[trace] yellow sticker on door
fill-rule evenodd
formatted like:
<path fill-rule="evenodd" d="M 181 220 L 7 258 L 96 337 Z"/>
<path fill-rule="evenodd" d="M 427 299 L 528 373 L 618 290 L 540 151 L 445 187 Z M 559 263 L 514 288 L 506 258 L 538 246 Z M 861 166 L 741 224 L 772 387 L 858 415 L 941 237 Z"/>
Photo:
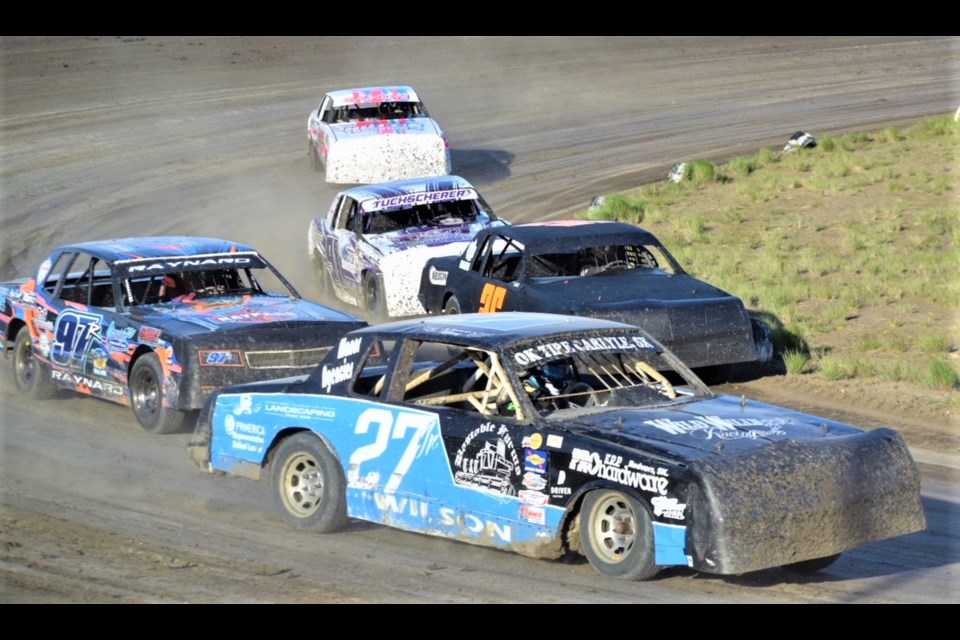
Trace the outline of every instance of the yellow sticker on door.
<path fill-rule="evenodd" d="M 507 291 L 505 287 L 498 286 L 491 283 L 485 284 L 481 293 L 478 312 L 483 313 L 493 313 L 502 309 Z"/>

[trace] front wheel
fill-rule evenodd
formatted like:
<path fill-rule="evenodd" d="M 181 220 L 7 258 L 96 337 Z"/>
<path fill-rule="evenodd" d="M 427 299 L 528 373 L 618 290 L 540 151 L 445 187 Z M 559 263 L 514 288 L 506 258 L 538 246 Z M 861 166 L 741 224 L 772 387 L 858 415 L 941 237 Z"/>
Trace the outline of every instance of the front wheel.
<path fill-rule="evenodd" d="M 327 296 L 332 292 L 332 287 L 326 266 L 325 266 L 322 255 L 317 250 L 312 250 L 310 256 L 314 271 L 315 278 L 320 296 Z"/>
<path fill-rule="evenodd" d="M 388 319 L 385 296 L 382 278 L 373 274 L 368 274 L 364 279 L 364 291 L 366 308 L 372 317 L 374 322 L 381 322 Z"/>
<path fill-rule="evenodd" d="M 283 520 L 294 528 L 322 533 L 332 533 L 345 527 L 348 521 L 346 501 L 346 483 L 341 465 L 325 444 L 314 433 L 300 432 L 282 441 L 270 457 L 271 497 Z"/>
<path fill-rule="evenodd" d="M 652 519 L 647 509 L 631 496 L 615 490 L 600 490 L 590 492 L 585 496 L 580 514 L 584 554 L 596 570 L 605 575 L 638 581 L 650 579 L 660 571 L 655 562 Z"/>
<path fill-rule="evenodd" d="M 763 363 L 771 361 L 773 357 L 775 346 L 772 331 L 768 323 L 756 318 L 751 318 L 752 333 L 757 352 L 757 361 Z"/>
<path fill-rule="evenodd" d="M 164 404 L 164 374 L 158 357 L 153 353 L 147 353 L 138 358 L 133 367 L 129 382 L 131 406 L 138 421 L 146 432 L 158 434 L 174 433 L 183 427 L 186 417 L 185 412 L 172 409 Z"/>
<path fill-rule="evenodd" d="M 53 396 L 55 389 L 49 373 L 36 357 L 32 340 L 28 328 L 24 325 L 17 334 L 14 345 L 13 364 L 13 373 L 18 390 L 28 398 L 32 400 L 42 400 Z"/>

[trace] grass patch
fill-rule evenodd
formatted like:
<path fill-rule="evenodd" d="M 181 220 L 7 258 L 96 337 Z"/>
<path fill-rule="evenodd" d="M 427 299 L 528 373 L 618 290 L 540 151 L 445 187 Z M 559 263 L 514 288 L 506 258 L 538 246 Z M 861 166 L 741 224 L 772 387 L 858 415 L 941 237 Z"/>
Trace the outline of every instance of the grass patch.
<path fill-rule="evenodd" d="M 653 183 L 607 199 L 610 208 L 602 215 L 630 222 L 643 220 L 690 273 L 743 298 L 751 310 L 771 319 L 777 353 L 788 370 L 830 379 L 894 380 L 927 388 L 950 389 L 956 371 L 945 358 L 958 346 L 956 319 L 960 318 L 960 252 L 960 217 L 956 204 L 945 203 L 960 187 L 960 126 L 952 114 L 921 120 L 915 126 L 836 136 L 818 136 L 818 146 L 785 154 L 780 148 L 759 150 L 754 156 L 737 156 L 724 165 L 705 158 L 685 163 L 681 182 Z"/>

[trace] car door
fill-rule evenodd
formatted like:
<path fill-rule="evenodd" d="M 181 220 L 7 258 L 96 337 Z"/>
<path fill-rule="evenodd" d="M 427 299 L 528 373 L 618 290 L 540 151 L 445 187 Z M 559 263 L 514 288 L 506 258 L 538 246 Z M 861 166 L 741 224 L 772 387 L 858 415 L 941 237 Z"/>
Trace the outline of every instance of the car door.
<path fill-rule="evenodd" d="M 117 322 L 117 288 L 109 264 L 83 251 L 68 251 L 60 254 L 38 287 L 38 296 L 47 304 L 41 304 L 39 308 L 45 308 L 45 317 L 37 322 L 38 338 L 37 351 L 51 362 L 51 376 L 56 383 L 83 393 L 120 402 L 124 397 L 126 344 L 122 353 L 112 353 L 110 339 L 123 331 L 128 323 L 124 321 Z M 136 333 L 134 329 L 126 328 L 130 336 Z"/>
<path fill-rule="evenodd" d="M 410 480 L 418 483 L 406 489 L 434 498 L 433 513 L 442 529 L 449 534 L 482 539 L 484 544 L 505 547 L 517 542 L 535 538 L 547 524 L 545 516 L 527 508 L 532 505 L 522 502 L 532 484 L 544 489 L 545 481 L 539 484 L 531 477 L 533 457 L 525 454 L 531 441 L 532 418 L 517 412 L 518 401 L 511 381 L 496 352 L 459 345 L 436 342 L 411 340 L 406 342 L 396 361 L 389 399 L 393 405 L 434 413 L 439 424 L 439 434 L 445 468 L 441 472 L 434 468 L 425 474 L 411 466 Z M 532 499 L 541 507 L 546 504 L 546 493 L 542 501 Z"/>
<path fill-rule="evenodd" d="M 521 310 L 523 290 L 519 287 L 522 267 L 522 246 L 512 240 L 491 232 L 483 239 L 471 261 L 461 261 L 458 284 L 456 293 L 462 312 L 496 313 L 494 312 Z"/>
<path fill-rule="evenodd" d="M 332 98 L 329 96 L 325 96 L 317 110 L 313 111 L 310 118 L 309 133 L 318 153 L 322 155 L 326 158 L 329 141 L 329 133 L 330 129 L 329 124 L 332 123 L 335 115 L 335 110 L 332 106 Z"/>
<path fill-rule="evenodd" d="M 362 268 L 362 258 L 357 245 L 357 235 L 354 229 L 357 201 L 346 195 L 340 195 L 332 205 L 323 229 L 323 249 L 329 269 L 329 275 L 338 299 L 361 307 L 362 301 L 361 276 Z"/>

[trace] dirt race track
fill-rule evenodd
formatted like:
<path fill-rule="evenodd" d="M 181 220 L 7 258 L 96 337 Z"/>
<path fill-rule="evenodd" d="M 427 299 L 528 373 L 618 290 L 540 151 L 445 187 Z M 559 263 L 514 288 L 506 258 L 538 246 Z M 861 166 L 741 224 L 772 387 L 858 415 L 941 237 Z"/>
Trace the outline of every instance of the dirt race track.
<path fill-rule="evenodd" d="M 307 222 L 327 208 L 335 190 L 310 169 L 305 144 L 307 115 L 327 89 L 388 83 L 413 84 L 450 137 L 454 170 L 475 183 L 501 215 L 514 222 L 564 217 L 583 208 L 592 196 L 663 179 L 672 163 L 696 158 L 723 159 L 781 145 L 797 129 L 825 135 L 911 124 L 926 116 L 953 112 L 960 103 L 960 38 L 956 37 L 224 37 L 3 37 L 0 47 L 0 279 L 29 275 L 54 244 L 75 240 L 172 233 L 229 237 L 259 247 L 307 296 L 315 293 L 306 252 Z M 671 569 L 650 582 L 630 583 L 602 577 L 587 564 L 543 561 L 355 522 L 343 533 L 325 536 L 292 531 L 275 519 L 264 485 L 204 475 L 186 458 L 187 433 L 156 437 L 140 430 L 127 408 L 64 393 L 45 403 L 25 404 L 15 394 L 9 362 L 2 362 L 0 395 L 0 603 L 952 603 L 960 602 L 960 453 L 956 423 L 880 410 L 869 396 L 853 401 L 766 376 L 730 385 L 730 391 L 831 415 L 869 428 L 885 424 L 903 431 L 921 467 L 928 530 L 852 550 L 822 573 L 802 578 L 776 569 L 727 579 Z"/>

